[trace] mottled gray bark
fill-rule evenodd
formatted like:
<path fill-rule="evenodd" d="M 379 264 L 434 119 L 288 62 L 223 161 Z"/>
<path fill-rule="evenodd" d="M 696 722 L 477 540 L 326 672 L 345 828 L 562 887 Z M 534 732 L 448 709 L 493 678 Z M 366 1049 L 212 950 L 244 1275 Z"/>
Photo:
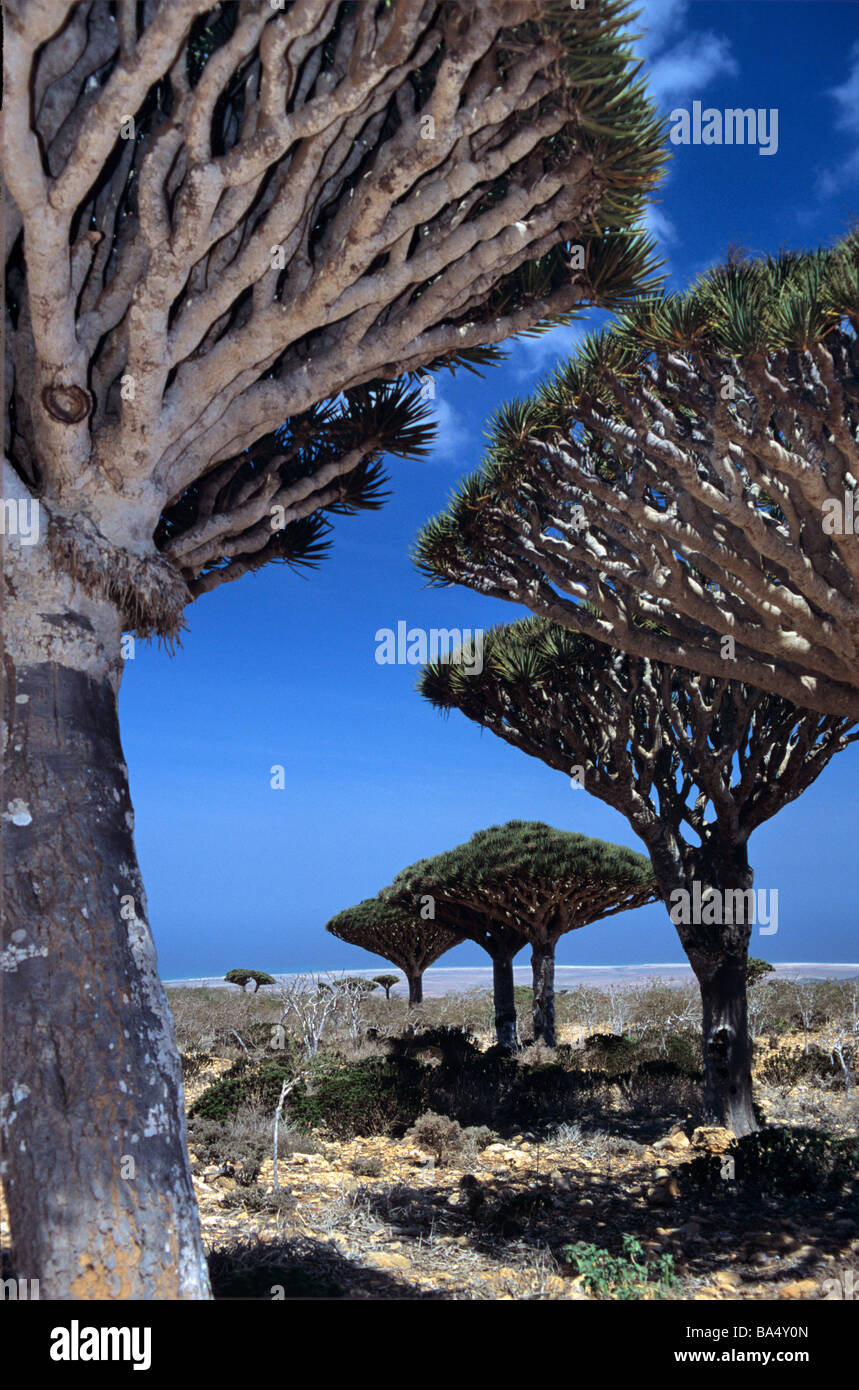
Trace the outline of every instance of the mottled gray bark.
<path fill-rule="evenodd" d="M 407 974 L 409 990 L 409 1008 L 414 1007 L 422 1003 L 423 998 L 422 983 L 422 972 L 417 973 L 411 973 Z"/>
<path fill-rule="evenodd" d="M 159 976 L 133 840 L 133 817 L 117 719 L 120 619 L 109 603 L 84 597 L 66 577 L 54 576 L 42 543 L 27 555 L 7 538 L 4 557 L 3 708 L 6 742 L 2 804 L 3 924 L 2 1069 L 3 1176 L 11 1223 L 13 1268 L 21 1277 L 38 1278 L 43 1299 L 199 1299 L 211 1296 L 187 1154 L 181 1074 L 172 1021 Z"/>
<path fill-rule="evenodd" d="M 533 945 L 532 952 L 533 1014 L 534 1042 L 541 1041 L 548 1047 L 554 1047 L 556 1042 L 555 1027 L 555 942 L 538 942 Z"/>

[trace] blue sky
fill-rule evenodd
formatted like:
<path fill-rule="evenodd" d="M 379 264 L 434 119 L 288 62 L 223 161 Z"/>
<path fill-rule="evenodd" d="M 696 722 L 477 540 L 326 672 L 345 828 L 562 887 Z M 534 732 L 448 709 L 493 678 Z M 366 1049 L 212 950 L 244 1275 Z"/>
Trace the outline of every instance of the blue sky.
<path fill-rule="evenodd" d="M 137 842 L 163 977 L 217 975 L 238 964 L 282 972 L 373 966 L 374 959 L 327 936 L 323 925 L 334 912 L 376 891 L 412 860 L 453 846 L 483 827 L 516 817 L 534 819 L 641 848 L 625 820 L 545 766 L 506 746 L 455 713 L 445 720 L 415 694 L 415 667 L 376 664 L 375 632 L 403 620 L 411 627 L 485 627 L 519 616 L 517 608 L 460 590 L 427 590 L 408 558 L 414 535 L 463 475 L 479 465 L 486 416 L 564 358 L 600 316 L 590 314 L 587 323 L 512 345 L 509 360 L 484 378 L 439 376 L 435 388 L 440 440 L 433 459 L 421 464 L 391 463 L 392 498 L 381 512 L 337 519 L 333 550 L 321 569 L 304 579 L 277 565 L 217 591 L 188 610 L 189 629 L 176 656 L 138 643 L 120 694 L 123 736 L 136 812 Z M 676 146 L 650 222 L 676 288 L 721 257 L 732 243 L 756 252 L 831 242 L 859 211 L 859 9 L 849 2 L 763 0 L 650 0 L 638 22 L 653 94 L 666 113 L 700 99 L 706 106 L 778 109 L 779 151 L 769 157 L 748 146 Z M 758 886 L 779 891 L 779 931 L 752 943 L 752 951 L 776 961 L 856 961 L 855 840 L 859 748 L 842 753 L 810 790 L 755 834 L 750 847 Z M 615 964 L 684 959 L 664 908 L 654 905 L 564 937 L 557 956 L 565 964 Z M 479 948 L 463 944 L 441 964 L 489 964 Z M 271 788 L 271 768 L 284 767 L 284 789 Z"/>

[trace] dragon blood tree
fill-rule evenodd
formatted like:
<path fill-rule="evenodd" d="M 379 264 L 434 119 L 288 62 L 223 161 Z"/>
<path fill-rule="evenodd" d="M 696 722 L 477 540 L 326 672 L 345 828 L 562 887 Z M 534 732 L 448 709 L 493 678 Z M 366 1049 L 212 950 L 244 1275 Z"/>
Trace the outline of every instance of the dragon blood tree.
<path fill-rule="evenodd" d="M 704 1101 L 709 1117 L 740 1135 L 755 1129 L 746 1000 L 747 949 L 757 910 L 747 846 L 752 831 L 808 788 L 837 752 L 859 737 L 848 719 L 797 708 L 784 699 L 754 687 L 631 656 L 541 619 L 529 618 L 485 634 L 483 673 L 467 675 L 460 662 L 424 667 L 419 688 L 441 710 L 456 708 L 512 745 L 569 775 L 572 781 L 623 814 L 647 848 L 658 887 L 700 985 L 703 1005 Z"/>
<path fill-rule="evenodd" d="M 238 985 L 244 991 L 249 983 L 254 982 L 253 993 L 257 993 L 261 985 L 273 985 L 277 983 L 274 977 L 265 971 L 240 968 L 228 970 L 224 978 L 226 982 Z"/>
<path fill-rule="evenodd" d="M 122 633 L 175 639 L 191 600 L 268 562 L 312 563 L 325 542 L 326 514 L 378 503 L 379 460 L 386 451 L 419 458 L 430 439 L 408 379 L 422 369 L 482 365 L 506 337 L 567 320 L 581 303 L 624 304 L 651 274 L 650 243 L 633 230 L 664 158 L 661 132 L 625 42 L 626 6 L 597 0 L 580 12 L 557 0 L 138 0 L 9 0 L 4 13 L 4 519 L 3 579 L 4 795 L 3 1093 L 8 1096 L 3 1172 L 16 1266 L 54 1298 L 207 1298 L 210 1292 L 187 1158 L 178 1054 L 156 963 L 132 835 L 132 813 L 117 716 Z M 135 1158 L 135 1181 L 120 1176 L 125 1156 Z"/>
<path fill-rule="evenodd" d="M 645 858 L 629 849 L 536 822 L 513 821 L 477 832 L 468 842 L 440 855 L 419 861 L 401 872 L 381 897 L 416 911 L 418 903 L 429 898 L 439 919 L 458 926 L 464 936 L 479 943 L 492 957 L 497 1041 L 507 1049 L 517 1046 L 513 957 L 528 943 L 532 951 L 534 1039 L 555 1046 L 554 969 L 556 944 L 563 934 L 657 898 L 654 877 Z"/>
<path fill-rule="evenodd" d="M 377 898 L 370 898 L 337 914 L 326 924 L 326 930 L 341 940 L 381 956 L 399 967 L 407 977 L 409 992 L 409 1008 L 422 1003 L 422 979 L 424 971 L 463 939 L 462 935 L 451 930 L 441 922 L 410 914 Z M 396 983 L 394 977 L 379 977 L 379 982 L 384 978 Z M 391 986 L 386 986 L 387 996 Z"/>
<path fill-rule="evenodd" d="M 534 613 L 614 647 L 721 679 L 726 674 L 829 716 L 859 718 L 859 231 L 855 230 L 832 249 L 729 262 L 698 279 L 688 291 L 663 298 L 644 297 L 524 402 L 515 402 L 498 412 L 483 469 L 465 482 L 446 513 L 426 526 L 418 545 L 419 564 L 438 582 L 455 582 L 524 605 Z"/>

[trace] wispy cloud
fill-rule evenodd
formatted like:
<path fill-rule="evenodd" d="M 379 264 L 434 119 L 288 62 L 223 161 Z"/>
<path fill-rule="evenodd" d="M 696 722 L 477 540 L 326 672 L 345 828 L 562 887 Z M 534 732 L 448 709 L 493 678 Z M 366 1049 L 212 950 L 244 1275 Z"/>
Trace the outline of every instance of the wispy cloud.
<path fill-rule="evenodd" d="M 690 35 L 657 58 L 648 75 L 648 87 L 655 100 L 662 105 L 683 104 L 698 94 L 719 76 L 737 74 L 738 66 L 730 51 L 728 41 L 721 36 L 708 33 Z"/>
<path fill-rule="evenodd" d="M 432 458 L 439 462 L 458 461 L 464 460 L 469 450 L 474 448 L 475 440 L 466 417 L 454 408 L 441 394 L 431 401 L 436 425 L 436 437 L 433 449 Z"/>
<path fill-rule="evenodd" d="M 646 209 L 644 219 L 644 229 L 662 245 L 677 241 L 677 234 L 674 224 L 659 204 L 650 203 Z"/>
<path fill-rule="evenodd" d="M 642 36 L 636 46 L 641 56 L 651 58 L 666 41 L 666 37 L 683 25 L 689 7 L 688 0 L 639 0 L 641 12 L 636 23 L 636 28 L 642 30 Z"/>
<path fill-rule="evenodd" d="M 835 128 L 855 137 L 859 136 L 859 42 L 850 52 L 848 75 L 843 83 L 829 90 L 826 94 L 836 102 Z M 835 195 L 859 176 L 859 150 L 855 150 L 837 169 L 825 168 L 817 175 L 817 192 L 820 197 L 826 199 Z"/>
<path fill-rule="evenodd" d="M 709 31 L 684 33 L 689 11 L 688 0 L 645 0 L 636 26 L 644 32 L 636 45 L 637 51 L 646 61 L 645 75 L 649 92 L 658 104 L 665 107 L 690 100 L 720 76 L 737 74 L 738 67 L 726 36 Z"/>
<path fill-rule="evenodd" d="M 842 84 L 832 89 L 828 94 L 836 101 L 838 108 L 836 123 L 838 128 L 859 135 L 859 42 L 857 42 L 851 51 L 850 61 L 851 65 L 847 80 Z"/>
<path fill-rule="evenodd" d="M 537 337 L 520 339 L 510 345 L 509 367 L 518 381 L 534 382 L 535 378 L 547 374 L 574 354 L 583 339 L 595 327 L 592 321 L 556 327 Z"/>

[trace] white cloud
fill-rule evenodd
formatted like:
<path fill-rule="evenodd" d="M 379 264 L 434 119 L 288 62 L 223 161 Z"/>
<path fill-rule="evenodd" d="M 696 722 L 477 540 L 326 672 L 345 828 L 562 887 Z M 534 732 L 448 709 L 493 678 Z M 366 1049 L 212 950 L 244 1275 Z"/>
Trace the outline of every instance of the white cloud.
<path fill-rule="evenodd" d="M 470 443 L 473 448 L 474 441 L 469 439 L 469 427 L 465 417 L 455 410 L 443 396 L 437 396 L 432 402 L 436 425 L 436 437 L 431 457 L 437 461 L 462 460 L 465 456 Z"/>
<path fill-rule="evenodd" d="M 859 42 L 851 50 L 851 66 L 846 82 L 830 90 L 828 94 L 835 100 L 839 108 L 836 123 L 837 127 L 859 135 Z"/>
<path fill-rule="evenodd" d="M 817 175 L 816 190 L 818 197 L 825 200 L 837 195 L 856 180 L 859 176 L 859 151 L 857 151 L 841 165 L 836 169 L 824 169 Z M 810 209 L 808 220 L 814 215 L 816 209 Z"/>
<path fill-rule="evenodd" d="M 644 227 L 647 232 L 663 245 L 677 240 L 677 233 L 673 223 L 660 205 L 651 203 L 646 208 L 644 219 Z"/>
<path fill-rule="evenodd" d="M 646 60 L 645 75 L 649 92 L 656 102 L 664 106 L 686 101 L 694 97 L 719 76 L 737 74 L 738 66 L 731 52 L 727 37 L 709 31 L 684 34 L 689 8 L 688 0 L 645 0 L 635 27 L 644 31 L 635 46 L 640 56 Z"/>
<path fill-rule="evenodd" d="M 517 380 L 533 382 L 535 378 L 547 374 L 575 353 L 581 342 L 594 327 L 593 323 L 582 322 L 557 327 L 537 337 L 520 339 L 509 344 L 509 365 Z"/>
<path fill-rule="evenodd" d="M 673 31 L 682 27 L 688 8 L 688 0 L 641 0 L 638 7 L 641 11 L 635 23 L 635 28 L 644 31 L 636 46 L 642 57 L 649 58 L 666 42 L 666 36 Z"/>
<path fill-rule="evenodd" d="M 836 102 L 835 128 L 859 137 L 859 42 L 853 46 L 850 54 L 848 75 L 843 83 L 831 89 L 826 94 Z M 859 151 L 855 151 L 837 168 L 823 168 L 817 175 L 816 190 L 820 199 L 827 199 L 836 195 L 859 178 Z"/>
<path fill-rule="evenodd" d="M 690 35 L 656 58 L 647 76 L 647 88 L 654 99 L 663 106 L 682 104 L 695 97 L 719 76 L 737 74 L 738 66 L 730 51 L 728 40 L 712 33 Z"/>

